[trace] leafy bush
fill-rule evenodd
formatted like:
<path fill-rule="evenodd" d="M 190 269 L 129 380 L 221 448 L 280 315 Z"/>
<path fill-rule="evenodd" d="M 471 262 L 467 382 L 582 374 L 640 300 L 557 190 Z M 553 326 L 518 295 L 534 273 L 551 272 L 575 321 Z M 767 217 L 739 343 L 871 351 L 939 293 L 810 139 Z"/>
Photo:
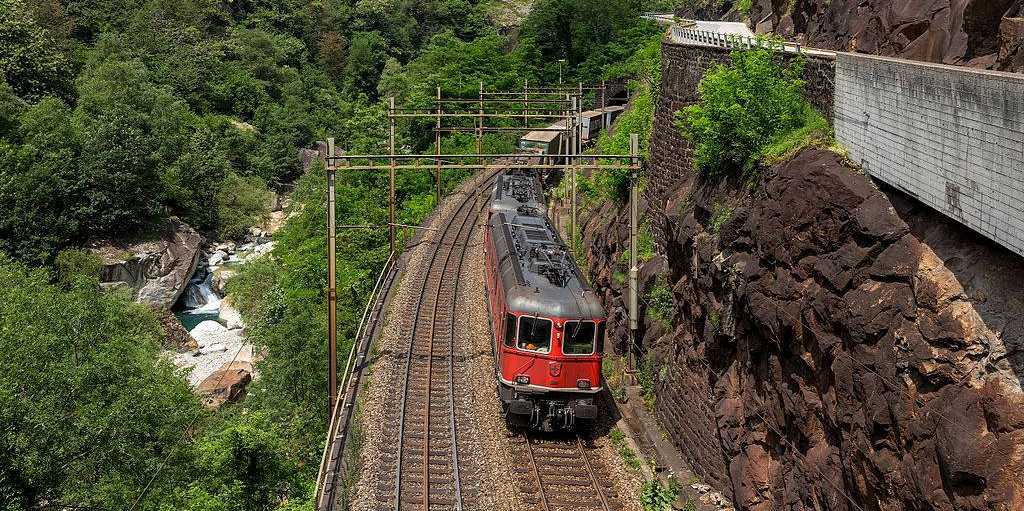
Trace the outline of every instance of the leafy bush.
<path fill-rule="evenodd" d="M 629 85 L 633 90 L 630 108 L 616 119 L 614 132 L 602 131 L 596 142 L 596 152 L 607 154 L 630 154 L 630 134 L 639 134 L 639 155 L 649 156 L 651 135 L 653 131 L 654 113 L 660 81 L 661 49 L 660 36 L 649 39 L 626 61 L 619 65 L 608 67 L 606 76 L 610 78 L 629 76 L 634 78 Z M 629 169 L 610 169 L 595 172 L 581 189 L 593 199 L 623 203 L 628 201 L 629 189 Z"/>
<path fill-rule="evenodd" d="M 702 79 L 699 86 L 700 102 L 676 113 L 677 125 L 685 136 L 695 144 L 694 164 L 697 170 L 709 177 L 738 174 L 749 175 L 772 156 L 777 156 L 797 145 L 796 138 L 801 135 L 808 136 L 821 128 L 820 117 L 802 95 L 804 87 L 802 58 L 795 58 L 786 66 L 777 64 L 781 58 L 773 49 L 759 49 L 733 51 L 730 64 L 714 66 Z"/>
<path fill-rule="evenodd" d="M 223 239 L 238 239 L 247 233 L 250 226 L 259 225 L 268 220 L 272 195 L 262 180 L 252 176 L 241 176 L 230 172 L 224 180 L 216 194 L 216 209 L 219 220 L 218 235 Z"/>
<path fill-rule="evenodd" d="M 100 257 L 94 254 L 84 250 L 69 250 L 59 253 L 55 261 L 56 273 L 58 282 L 65 286 L 71 286 L 81 279 L 96 280 L 99 278 L 102 267 L 102 261 Z"/>
<path fill-rule="evenodd" d="M 671 291 L 667 285 L 660 279 L 648 293 L 647 300 L 647 314 L 653 319 L 668 327 L 672 326 L 674 302 L 673 296 Z"/>
<path fill-rule="evenodd" d="M 669 485 L 664 485 L 656 480 L 652 480 L 645 483 L 641 490 L 640 502 L 643 507 L 644 511 L 670 511 L 679 493 L 679 489 L 672 479 Z"/>
<path fill-rule="evenodd" d="M 125 294 L 101 292 L 88 257 L 75 253 L 60 257 L 65 286 L 50 285 L 51 276 L 44 270 L 30 270 L 0 253 L 0 354 L 0 492 L 0 509 L 32 509 L 44 500 L 100 509 L 127 509 L 172 446 L 180 440 L 187 423 L 201 412 L 200 404 L 171 364 L 159 356 L 161 328 L 150 309 L 133 303 Z M 188 460 L 186 451 L 175 462 Z"/>
<path fill-rule="evenodd" d="M 30 3 L 19 0 L 0 0 L 0 76 L 5 76 L 16 92 L 23 97 L 35 100 L 48 94 L 67 95 L 70 83 L 68 70 L 72 66 L 66 49 L 58 37 L 35 19 Z"/>

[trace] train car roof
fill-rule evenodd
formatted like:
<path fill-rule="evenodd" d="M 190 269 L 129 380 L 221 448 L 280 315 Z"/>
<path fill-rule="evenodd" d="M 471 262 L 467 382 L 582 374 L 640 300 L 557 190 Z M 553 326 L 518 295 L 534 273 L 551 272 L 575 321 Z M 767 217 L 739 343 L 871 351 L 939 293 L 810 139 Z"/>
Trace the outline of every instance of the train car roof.
<path fill-rule="evenodd" d="M 583 112 L 582 113 L 581 115 L 586 118 L 595 118 L 599 117 L 605 113 L 604 111 L 599 109 L 600 110 L 591 110 Z"/>
<path fill-rule="evenodd" d="M 613 105 L 611 106 L 607 106 L 600 109 L 599 110 L 599 111 L 607 113 L 612 112 L 617 112 L 621 111 L 625 109 L 625 107 L 618 105 Z"/>
<path fill-rule="evenodd" d="M 548 143 L 554 140 L 564 132 L 560 131 L 532 131 L 521 137 L 521 140 L 525 140 L 535 142 L 541 142 Z M 561 121 L 547 127 L 549 130 L 554 129 L 565 129 L 565 121 Z"/>
<path fill-rule="evenodd" d="M 583 280 L 576 264 L 562 240 L 549 224 L 545 215 L 533 211 L 519 211 L 512 213 L 496 213 L 491 216 L 489 228 L 496 253 L 499 257 L 498 268 L 509 309 L 520 314 L 568 319 L 592 319 L 605 317 L 605 313 L 595 294 Z"/>

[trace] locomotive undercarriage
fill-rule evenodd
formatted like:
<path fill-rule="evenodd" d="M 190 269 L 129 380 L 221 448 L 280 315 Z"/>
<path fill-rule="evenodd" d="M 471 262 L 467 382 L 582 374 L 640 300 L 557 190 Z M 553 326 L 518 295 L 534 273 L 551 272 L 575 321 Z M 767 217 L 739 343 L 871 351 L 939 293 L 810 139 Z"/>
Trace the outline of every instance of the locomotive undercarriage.
<path fill-rule="evenodd" d="M 506 420 L 511 427 L 518 429 L 531 429 L 543 431 L 565 431 L 588 427 L 597 416 L 598 412 L 593 395 L 570 392 L 524 392 L 499 382 L 498 392 Z"/>

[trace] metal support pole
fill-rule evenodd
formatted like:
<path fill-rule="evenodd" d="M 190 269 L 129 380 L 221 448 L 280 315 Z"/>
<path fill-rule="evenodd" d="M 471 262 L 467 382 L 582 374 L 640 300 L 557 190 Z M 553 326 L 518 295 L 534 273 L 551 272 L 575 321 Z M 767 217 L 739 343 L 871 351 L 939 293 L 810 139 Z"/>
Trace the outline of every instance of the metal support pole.
<path fill-rule="evenodd" d="M 572 103 L 572 112 L 569 119 L 567 119 L 567 125 L 570 126 L 570 142 L 568 152 L 571 156 L 571 160 L 569 162 L 571 166 L 571 188 L 570 236 L 574 250 L 576 246 L 577 226 L 577 159 L 576 157 L 581 127 L 577 124 L 578 120 L 577 113 L 579 106 L 580 98 L 573 98 Z"/>
<path fill-rule="evenodd" d="M 478 127 L 477 132 L 477 141 L 476 139 L 477 154 L 482 154 L 482 140 L 484 124 L 484 108 L 483 101 L 484 85 L 483 81 L 480 81 L 479 96 L 480 101 L 479 106 L 479 116 L 477 124 Z"/>
<path fill-rule="evenodd" d="M 528 115 L 529 117 L 529 83 L 527 78 L 524 82 L 524 111 L 523 113 L 524 127 L 529 127 Z"/>
<path fill-rule="evenodd" d="M 336 219 L 335 206 L 336 198 L 335 194 L 336 166 L 332 159 L 327 159 L 326 167 L 328 183 L 328 203 L 327 207 L 328 217 L 328 314 L 328 399 L 327 407 L 328 411 L 328 428 L 330 428 L 331 416 L 337 397 L 337 337 L 336 318 L 337 304 L 336 275 Z M 327 150 L 329 157 L 333 158 L 335 150 L 335 138 L 328 138 Z"/>
<path fill-rule="evenodd" d="M 395 230 L 396 216 L 396 209 L 395 204 L 396 198 L 395 187 L 396 169 L 397 161 L 393 156 L 390 160 L 389 183 L 389 237 L 390 249 L 392 253 L 396 251 L 396 234 Z M 396 130 L 394 113 L 395 103 L 394 96 L 389 99 L 389 117 L 390 139 L 389 149 L 391 155 L 396 155 Z"/>
<path fill-rule="evenodd" d="M 631 373 L 636 370 L 635 355 L 636 332 L 638 328 L 638 291 L 637 286 L 638 264 L 638 202 L 637 175 L 635 167 L 638 163 L 639 147 L 639 139 L 637 134 L 630 134 L 630 143 L 631 167 L 630 172 L 630 254 L 629 262 L 630 266 L 629 273 L 629 342 L 627 350 L 627 371 Z"/>
<path fill-rule="evenodd" d="M 442 111 L 441 100 L 442 98 L 441 87 L 437 87 L 437 112 L 435 142 L 436 153 L 435 164 L 435 182 L 436 186 L 435 199 L 435 205 L 439 207 L 440 205 L 442 192 L 441 187 L 441 161 L 440 156 L 441 152 L 441 119 Z"/>

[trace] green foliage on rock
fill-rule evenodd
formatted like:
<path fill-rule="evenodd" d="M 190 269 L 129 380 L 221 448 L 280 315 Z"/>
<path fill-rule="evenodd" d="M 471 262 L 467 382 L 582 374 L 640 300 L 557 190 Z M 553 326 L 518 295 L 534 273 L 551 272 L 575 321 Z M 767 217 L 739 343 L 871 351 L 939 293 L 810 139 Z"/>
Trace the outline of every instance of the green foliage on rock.
<path fill-rule="evenodd" d="M 775 50 L 759 48 L 733 51 L 730 64 L 714 66 L 702 79 L 699 86 L 700 102 L 677 112 L 677 126 L 695 145 L 694 164 L 697 170 L 709 177 L 732 175 L 749 175 L 809 137 L 828 137 L 827 123 L 803 97 L 803 57 L 793 58 L 788 64 L 780 65 L 782 58 Z"/>
<path fill-rule="evenodd" d="M 648 291 L 646 299 L 647 313 L 654 320 L 669 328 L 673 327 L 674 307 L 674 299 L 671 290 L 660 276 L 658 282 Z"/>

